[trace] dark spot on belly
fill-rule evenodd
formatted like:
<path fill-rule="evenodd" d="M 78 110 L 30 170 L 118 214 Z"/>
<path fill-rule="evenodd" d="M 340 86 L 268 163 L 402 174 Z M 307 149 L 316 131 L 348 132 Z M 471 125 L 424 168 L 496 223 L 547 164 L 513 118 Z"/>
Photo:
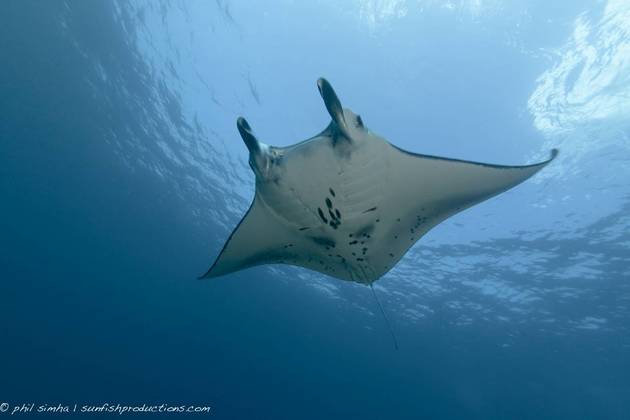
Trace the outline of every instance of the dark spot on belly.
<path fill-rule="evenodd" d="M 325 201 L 328 208 L 331 209 L 332 207 L 332 203 L 330 199 L 328 198 L 326 198 Z"/>
<path fill-rule="evenodd" d="M 323 212 L 321 208 L 318 207 L 318 213 L 320 217 L 324 223 L 328 223 L 328 221 L 326 217 L 325 217 Z"/>
<path fill-rule="evenodd" d="M 350 242 L 347 244 L 352 245 L 357 244 L 359 242 L 356 240 L 354 240 Z"/>
<path fill-rule="evenodd" d="M 371 212 L 377 210 L 377 207 L 373 207 L 369 209 L 368 209 L 362 212 L 365 213 Z"/>
<path fill-rule="evenodd" d="M 375 226 L 373 225 L 375 224 L 370 224 L 364 226 L 356 232 L 355 233 L 356 236 L 361 236 L 369 238 L 370 236 L 369 234 L 373 232 Z"/>
<path fill-rule="evenodd" d="M 389 252 L 390 257 L 392 257 L 393 259 L 394 255 L 395 254 L 390 253 Z"/>
<path fill-rule="evenodd" d="M 329 209 L 329 214 L 332 219 L 337 220 L 337 218 L 335 214 Z"/>
<path fill-rule="evenodd" d="M 331 188 L 329 188 L 330 194 L 334 197 L 336 196 L 335 191 Z"/>
<path fill-rule="evenodd" d="M 364 261 L 364 259 L 359 257 L 357 257 L 356 260 L 359 261 Z"/>
<path fill-rule="evenodd" d="M 326 247 L 335 248 L 336 244 L 336 243 L 333 239 L 325 237 L 309 237 L 313 242 L 319 245 Z"/>
<path fill-rule="evenodd" d="M 299 228 L 299 231 L 302 231 L 310 229 L 310 227 L 303 227 Z"/>
<path fill-rule="evenodd" d="M 341 215 L 339 210 L 337 209 L 335 209 L 335 213 L 338 219 L 341 219 Z"/>

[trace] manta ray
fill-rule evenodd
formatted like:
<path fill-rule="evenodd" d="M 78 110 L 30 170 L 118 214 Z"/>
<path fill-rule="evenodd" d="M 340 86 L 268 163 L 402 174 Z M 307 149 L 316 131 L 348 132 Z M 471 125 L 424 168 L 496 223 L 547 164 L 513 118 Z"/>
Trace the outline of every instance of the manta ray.
<path fill-rule="evenodd" d="M 322 132 L 311 138 L 287 147 L 270 146 L 258 140 L 247 121 L 240 116 L 237 120 L 237 128 L 249 152 L 249 164 L 255 175 L 255 196 L 248 211 L 231 234 L 213 265 L 201 278 L 216 277 L 261 264 L 286 264 L 305 267 L 339 279 L 370 285 L 394 267 L 410 248 L 431 229 L 446 219 L 465 209 L 518 185 L 535 174 L 555 158 L 558 152 L 554 148 L 548 161 L 522 166 L 496 165 L 413 153 L 397 147 L 367 128 L 361 116 L 342 106 L 330 83 L 321 77 L 316 83 L 332 121 Z"/>

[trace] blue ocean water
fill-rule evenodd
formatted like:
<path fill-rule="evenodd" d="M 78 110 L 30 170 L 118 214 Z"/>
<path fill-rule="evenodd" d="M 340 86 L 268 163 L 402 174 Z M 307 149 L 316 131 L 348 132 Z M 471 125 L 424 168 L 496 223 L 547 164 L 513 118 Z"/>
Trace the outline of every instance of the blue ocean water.
<path fill-rule="evenodd" d="M 235 1 L 115 0 L 104 2 L 26 0 L 0 3 L 0 383 L 0 403 L 45 405 L 156 404 L 212 406 L 210 417 L 221 419 L 630 419 L 630 3 L 625 0 L 522 1 L 486 0 L 347 0 L 253 2 Z M 261 266 L 207 282 L 195 279 L 208 268 L 251 201 L 255 181 L 234 121 L 245 115 L 262 141 L 283 147 L 317 134 L 330 121 L 314 84 L 321 75 L 332 81 L 344 104 L 359 112 L 368 126 L 400 147 L 414 152 L 501 164 L 525 164 L 543 159 L 554 146 L 562 151 L 557 161 L 523 185 L 459 214 L 433 229 L 375 287 L 400 345 L 396 351 L 369 288 L 293 267 Z"/>

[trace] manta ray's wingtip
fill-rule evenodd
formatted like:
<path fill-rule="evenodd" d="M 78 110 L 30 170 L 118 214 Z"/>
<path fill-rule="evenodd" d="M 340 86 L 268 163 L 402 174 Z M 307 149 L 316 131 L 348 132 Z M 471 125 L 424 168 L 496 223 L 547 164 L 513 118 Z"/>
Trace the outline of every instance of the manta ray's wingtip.
<path fill-rule="evenodd" d="M 550 161 L 554 159 L 558 156 L 559 152 L 559 149 L 555 148 L 554 147 L 551 151 L 551 154 Z"/>
<path fill-rule="evenodd" d="M 215 270 L 213 270 L 215 266 L 214 265 L 203 274 L 197 277 L 197 280 L 205 280 L 216 277 L 218 276 L 212 272 Z"/>

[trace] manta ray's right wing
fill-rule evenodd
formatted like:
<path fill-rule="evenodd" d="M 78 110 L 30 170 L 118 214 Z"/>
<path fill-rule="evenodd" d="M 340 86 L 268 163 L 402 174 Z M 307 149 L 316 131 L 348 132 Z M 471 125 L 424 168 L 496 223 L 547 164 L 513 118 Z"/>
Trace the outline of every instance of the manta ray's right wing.
<path fill-rule="evenodd" d="M 411 229 L 410 236 L 416 240 L 432 227 L 454 214 L 482 201 L 488 199 L 521 183 L 535 174 L 555 158 L 558 152 L 554 149 L 549 160 L 535 164 L 522 166 L 506 166 L 480 163 L 411 153 L 392 146 L 390 150 L 390 184 L 389 197 L 390 203 L 412 200 L 416 200 L 418 204 L 410 209 L 413 214 L 404 215 L 418 221 Z"/>

